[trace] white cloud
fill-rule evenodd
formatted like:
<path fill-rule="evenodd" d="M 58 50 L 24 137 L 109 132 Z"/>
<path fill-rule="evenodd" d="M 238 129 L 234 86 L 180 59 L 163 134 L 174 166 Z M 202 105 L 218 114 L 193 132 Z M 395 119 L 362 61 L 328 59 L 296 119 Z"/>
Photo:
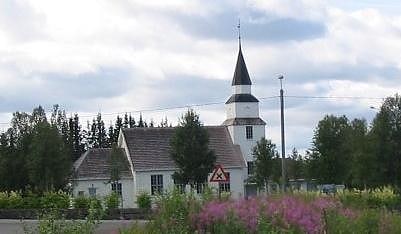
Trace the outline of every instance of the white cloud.
<path fill-rule="evenodd" d="M 158 82 L 165 82 L 179 77 L 183 79 L 206 79 L 210 82 L 227 81 L 226 90 L 197 87 L 195 83 L 184 88 L 187 93 L 197 93 L 197 97 L 219 97 L 230 90 L 230 80 L 233 74 L 237 50 L 236 39 L 229 40 L 208 35 L 197 36 L 183 27 L 181 21 L 195 16 L 198 20 L 208 20 L 216 16 L 220 28 L 233 27 L 237 21 L 236 15 L 254 16 L 242 20 L 267 19 L 292 19 L 320 24 L 326 29 L 322 34 L 301 40 L 272 41 L 263 39 L 255 41 L 248 40 L 244 34 L 244 53 L 248 68 L 255 85 L 254 89 L 256 96 L 263 97 L 277 95 L 278 85 L 275 75 L 283 73 L 286 77 L 285 84 L 287 94 L 346 96 L 388 96 L 400 90 L 397 78 L 387 76 L 386 70 L 401 74 L 401 63 L 399 52 L 401 48 L 401 17 L 388 14 L 380 9 L 358 7 L 351 10 L 333 6 L 331 1 L 308 0 L 296 1 L 284 0 L 250 1 L 137 1 L 119 0 L 59 1 L 41 0 L 17 1 L 7 0 L 0 5 L 0 105 L 12 105 L 13 110 L 21 109 L 42 101 L 60 101 L 69 110 L 75 112 L 116 112 L 145 109 L 165 105 L 164 100 L 171 100 L 171 106 L 180 105 L 198 99 L 186 98 L 176 94 L 183 92 L 183 87 L 171 85 L 169 90 L 157 86 Z M 364 100 L 334 102 L 330 101 L 310 102 L 306 100 L 289 100 L 288 120 L 291 121 L 288 129 L 289 139 L 288 146 L 295 145 L 302 147 L 298 136 L 306 135 L 303 148 L 307 147 L 312 131 L 318 119 L 328 112 L 327 106 L 345 114 L 354 113 L 376 103 Z M 277 142 L 278 106 L 266 100 L 261 100 L 263 104 L 262 117 L 268 121 L 268 134 Z M 112 86 L 112 82 L 84 82 L 88 74 L 102 77 L 107 69 L 124 71 L 125 76 L 117 81 L 123 83 L 107 90 L 102 85 Z M 220 124 L 225 117 L 223 109 L 205 107 L 198 109 L 205 124 Z M 184 110 L 175 110 L 149 113 L 157 123 L 165 115 L 175 122 Z M 61 77 L 72 80 L 74 90 L 49 90 L 61 86 L 51 83 Z M 219 21 L 221 15 L 233 17 L 231 25 Z M 91 94 L 81 95 L 86 89 L 80 85 L 93 85 Z M 8 121 L 9 112 L 0 114 L 0 121 Z M 111 95 L 99 94 L 113 89 L 119 89 Z"/>

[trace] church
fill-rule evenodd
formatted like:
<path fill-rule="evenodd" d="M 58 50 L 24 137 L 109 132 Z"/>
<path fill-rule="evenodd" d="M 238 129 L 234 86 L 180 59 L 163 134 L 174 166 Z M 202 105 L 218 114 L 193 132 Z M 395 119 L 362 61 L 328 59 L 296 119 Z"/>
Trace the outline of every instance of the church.
<path fill-rule="evenodd" d="M 177 167 L 169 154 L 170 150 L 170 140 L 173 136 L 175 131 L 174 127 L 155 128 L 127 128 L 120 131 L 118 142 L 118 146 L 124 153 L 124 165 L 120 170 L 120 180 L 116 183 L 110 183 L 110 160 L 112 148 L 89 149 L 74 163 L 73 196 L 107 196 L 113 191 L 117 192 L 122 198 L 122 207 L 127 208 L 137 207 L 136 200 L 138 195 L 142 193 L 153 195 L 177 187 L 172 177 Z M 253 160 L 252 150 L 258 140 L 265 136 L 265 122 L 259 117 L 259 100 L 251 93 L 252 83 L 244 59 L 240 42 L 237 61 L 232 82 L 232 94 L 225 104 L 226 114 L 226 120 L 219 126 L 203 126 L 207 129 L 209 136 L 209 149 L 213 150 L 216 156 L 216 165 L 221 165 L 227 173 L 229 182 L 209 182 L 209 186 L 217 188 L 221 191 L 229 193 L 232 198 L 256 195 L 256 185 L 248 182 L 248 176 L 253 170 Z M 202 192 L 202 188 L 196 188 L 196 192 Z"/>

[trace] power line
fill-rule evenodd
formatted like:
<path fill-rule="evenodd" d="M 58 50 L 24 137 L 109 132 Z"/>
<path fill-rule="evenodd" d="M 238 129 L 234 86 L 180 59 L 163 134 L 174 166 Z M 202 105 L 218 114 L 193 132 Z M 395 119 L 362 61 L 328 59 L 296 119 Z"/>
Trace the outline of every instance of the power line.
<path fill-rule="evenodd" d="M 364 100 L 362 99 L 369 100 L 382 100 L 386 98 L 381 97 L 372 97 L 354 96 L 303 96 L 291 95 L 287 95 L 286 98 L 292 98 L 309 99 L 355 99 Z"/>
<path fill-rule="evenodd" d="M 140 113 L 153 112 L 169 110 L 188 108 L 195 107 L 199 107 L 217 105 L 223 104 L 226 102 L 214 102 L 194 104 L 182 105 L 178 106 L 164 107 L 148 108 L 137 110 L 126 111 L 106 113 L 101 113 L 103 117 L 104 116 L 117 115 L 128 113 Z M 285 98 L 308 99 L 343 99 L 364 100 L 362 99 L 369 100 L 384 100 L 384 98 L 382 97 L 374 97 L 352 96 L 310 96 L 290 95 L 286 95 Z M 279 96 L 266 96 L 268 97 L 264 97 L 258 98 L 261 100 L 272 99 L 279 98 Z M 81 115 L 78 117 L 82 118 L 86 118 L 95 117 L 98 115 L 96 114 L 93 114 L 89 115 Z M 12 122 L 0 122 L 0 125 L 8 125 Z"/>

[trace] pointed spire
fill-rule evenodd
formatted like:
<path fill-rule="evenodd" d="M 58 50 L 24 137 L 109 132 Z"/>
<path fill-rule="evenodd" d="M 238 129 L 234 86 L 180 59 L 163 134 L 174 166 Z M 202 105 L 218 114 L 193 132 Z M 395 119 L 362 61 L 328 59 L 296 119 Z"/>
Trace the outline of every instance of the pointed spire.
<path fill-rule="evenodd" d="M 241 45 L 240 25 L 240 21 L 238 25 L 239 33 L 239 38 L 238 36 L 239 42 L 239 51 L 237 61 L 233 78 L 232 82 L 232 86 L 239 85 L 250 85 L 252 84 L 250 79 L 246 65 L 243 57 Z"/>
<path fill-rule="evenodd" d="M 239 48 L 241 51 L 241 31 L 239 30 L 241 30 L 240 26 L 241 28 L 240 21 L 240 17 L 238 23 L 237 29 L 238 27 L 238 34 Z"/>

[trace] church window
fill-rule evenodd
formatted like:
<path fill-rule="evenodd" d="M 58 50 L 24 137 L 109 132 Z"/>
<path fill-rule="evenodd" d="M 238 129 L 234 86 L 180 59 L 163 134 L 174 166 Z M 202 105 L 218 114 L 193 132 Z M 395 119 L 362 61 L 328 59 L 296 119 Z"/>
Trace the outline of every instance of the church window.
<path fill-rule="evenodd" d="M 163 192 L 163 175 L 151 175 L 151 194 L 154 195 L 158 194 Z"/>
<path fill-rule="evenodd" d="M 95 197 L 96 195 L 96 189 L 97 188 L 92 187 L 88 188 L 89 196 L 91 197 Z"/>
<path fill-rule="evenodd" d="M 228 181 L 226 182 L 220 182 L 219 185 L 220 192 L 230 192 L 230 173 L 228 172 L 226 172 L 226 177 L 227 175 Z"/>
<path fill-rule="evenodd" d="M 246 139 L 252 139 L 253 137 L 253 130 L 252 126 L 246 126 Z"/>
<path fill-rule="evenodd" d="M 112 188 L 112 191 L 116 193 L 120 196 L 122 196 L 122 184 L 117 182 L 115 182 L 111 184 Z"/>

